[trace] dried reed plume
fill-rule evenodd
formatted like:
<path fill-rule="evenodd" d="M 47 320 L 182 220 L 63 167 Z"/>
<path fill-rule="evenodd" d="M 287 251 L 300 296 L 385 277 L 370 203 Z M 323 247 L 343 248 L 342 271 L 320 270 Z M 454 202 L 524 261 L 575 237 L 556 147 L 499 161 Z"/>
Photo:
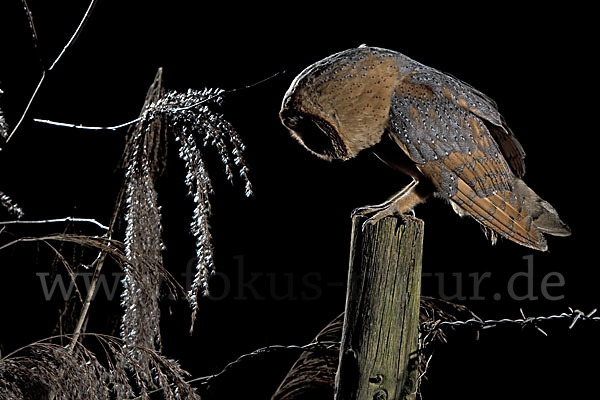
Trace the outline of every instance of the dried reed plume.
<path fill-rule="evenodd" d="M 248 169 L 244 161 L 243 154 L 245 147 L 232 125 L 219 113 L 208 107 L 210 103 L 221 104 L 223 89 L 205 89 L 203 90 L 189 90 L 185 93 L 170 92 L 156 105 L 168 115 L 168 125 L 174 129 L 175 139 L 179 145 L 179 156 L 185 163 L 187 171 L 185 182 L 195 204 L 191 226 L 191 232 L 196 239 L 196 274 L 188 294 L 192 312 L 192 329 L 198 307 L 197 298 L 200 291 L 203 295 L 208 295 L 208 279 L 214 271 L 214 263 L 212 241 L 208 221 L 211 211 L 210 196 L 213 191 L 210 179 L 203 158 L 201 147 L 212 146 L 216 148 L 224 166 L 227 179 L 233 183 L 235 170 L 245 185 L 245 196 L 252 196 L 252 190 L 248 175 Z"/>
<path fill-rule="evenodd" d="M 162 73 L 160 69 L 147 94 L 142 111 L 142 118 L 131 131 L 126 145 L 124 158 L 125 166 L 125 174 L 124 193 L 126 226 L 124 243 L 127 260 L 124 266 L 125 275 L 122 281 L 123 289 L 121 296 L 121 303 L 124 310 L 121 322 L 121 336 L 133 359 L 142 367 L 139 371 L 140 376 L 147 381 L 151 381 L 150 361 L 147 353 L 138 351 L 141 348 L 161 350 L 160 327 L 160 314 L 159 303 L 163 245 L 161 220 L 158 202 L 158 196 L 154 185 L 156 177 L 160 172 L 162 165 L 161 152 L 164 147 L 160 144 L 164 134 L 161 118 L 143 118 L 145 110 L 153 103 L 159 100 L 163 94 L 162 81 Z M 152 264 L 142 263 L 142 258 L 151 260 Z"/>
<path fill-rule="evenodd" d="M 161 347 L 159 298 L 162 273 L 162 253 L 164 249 L 159 201 L 155 184 L 165 165 L 167 144 L 170 136 L 179 144 L 178 155 L 184 162 L 186 170 L 185 183 L 195 205 L 191 227 L 191 232 L 195 238 L 197 260 L 195 277 L 187 296 L 192 309 L 192 330 L 198 307 L 197 297 L 199 293 L 208 294 L 208 279 L 214 271 L 213 247 L 209 226 L 209 218 L 211 210 L 210 196 L 213 190 L 201 149 L 211 146 L 216 149 L 224 165 L 227 179 L 233 182 L 237 173 L 245 185 L 245 193 L 249 196 L 252 192 L 247 169 L 243 159 L 244 145 L 232 126 L 223 116 L 209 107 L 221 104 L 223 91 L 219 89 L 189 90 L 184 93 L 173 91 L 165 92 L 162 85 L 162 69 L 159 69 L 146 97 L 138 122 L 130 131 L 124 155 L 125 182 L 123 190 L 125 229 L 125 251 L 127 258 L 121 301 L 124 312 L 121 325 L 121 334 L 125 344 L 132 352 L 131 356 L 142 368 L 139 372 L 143 379 L 150 380 L 152 376 L 148 354 L 135 349 L 147 348 L 159 351 Z M 139 262 L 141 256 L 152 263 Z"/>

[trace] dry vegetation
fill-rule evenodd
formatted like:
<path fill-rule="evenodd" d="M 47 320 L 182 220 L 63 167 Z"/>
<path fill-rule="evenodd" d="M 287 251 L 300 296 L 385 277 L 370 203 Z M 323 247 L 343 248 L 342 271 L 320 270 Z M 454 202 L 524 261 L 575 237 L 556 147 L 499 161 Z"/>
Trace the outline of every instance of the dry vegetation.
<path fill-rule="evenodd" d="M 0 358 L 0 390 L 6 399 L 20 399 L 28 397 L 62 399 L 118 399 L 149 398 L 149 393 L 161 389 L 166 399 L 199 398 L 190 384 L 186 383 L 187 373 L 174 361 L 162 354 L 159 303 L 162 289 L 179 293 L 188 300 L 192 310 L 192 328 L 198 309 L 197 296 L 208 294 L 208 280 L 215 267 L 209 221 L 211 210 L 210 196 L 213 190 L 202 150 L 213 146 L 223 162 L 226 178 L 233 183 L 238 179 L 243 183 L 247 197 L 252 194 L 247 167 L 243 159 L 244 146 L 233 126 L 215 109 L 222 101 L 223 89 L 188 90 L 184 93 L 164 90 L 160 68 L 147 94 L 139 117 L 129 130 L 123 160 L 124 181 L 109 227 L 103 235 L 86 235 L 61 232 L 42 236 L 12 238 L 0 243 L 0 250 L 24 242 L 44 243 L 53 250 L 73 279 L 76 272 L 59 250 L 66 243 L 97 252 L 96 260 L 87 267 L 94 267 L 94 278 L 85 299 L 77 288 L 80 301 L 69 306 L 78 308 L 79 316 L 72 334 L 45 339 L 22 348 Z M 196 272 L 191 289 L 187 293 L 172 277 L 163 263 L 163 243 L 161 214 L 156 182 L 166 165 L 168 147 L 175 147 L 185 166 L 184 181 L 195 206 L 192 212 L 191 233 L 196 240 Z M 124 272 L 121 296 L 122 313 L 120 338 L 85 332 L 95 286 L 107 259 L 113 260 Z M 18 220 L 3 223 L 3 231 L 7 225 L 22 222 L 23 212 L 9 197 L 0 191 L 0 204 Z M 4 137 L 7 129 L 3 118 L 0 126 Z M 92 347 L 102 351 L 99 355 L 91 349 L 90 342 L 95 342 Z M 173 141 L 176 146 L 166 146 Z"/>

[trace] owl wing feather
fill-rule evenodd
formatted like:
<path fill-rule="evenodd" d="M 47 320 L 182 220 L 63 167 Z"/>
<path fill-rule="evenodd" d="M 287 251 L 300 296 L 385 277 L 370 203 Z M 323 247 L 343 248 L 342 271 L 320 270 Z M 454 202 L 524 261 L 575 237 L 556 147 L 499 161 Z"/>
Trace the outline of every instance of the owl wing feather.
<path fill-rule="evenodd" d="M 446 87 L 443 81 L 410 74 L 401 79 L 395 90 L 390 111 L 389 133 L 402 150 L 414 161 L 417 167 L 434 185 L 441 196 L 451 201 L 483 225 L 502 235 L 529 247 L 544 250 L 546 245 L 543 235 L 535 229 L 522 207 L 520 198 L 514 189 L 515 175 L 525 170 L 522 166 L 524 153 L 516 140 L 512 141 L 506 132 L 504 141 L 496 141 L 489 124 L 499 129 L 503 120 L 490 100 L 451 81 Z"/>
<path fill-rule="evenodd" d="M 453 103 L 479 117 L 485 124 L 491 136 L 495 139 L 512 170 L 517 177 L 522 177 L 525 172 L 525 152 L 522 146 L 499 112 L 496 103 L 486 95 L 465 82 L 432 68 L 420 64 L 416 71 L 407 78 L 414 84 L 425 83 L 437 96 L 447 98 Z"/>

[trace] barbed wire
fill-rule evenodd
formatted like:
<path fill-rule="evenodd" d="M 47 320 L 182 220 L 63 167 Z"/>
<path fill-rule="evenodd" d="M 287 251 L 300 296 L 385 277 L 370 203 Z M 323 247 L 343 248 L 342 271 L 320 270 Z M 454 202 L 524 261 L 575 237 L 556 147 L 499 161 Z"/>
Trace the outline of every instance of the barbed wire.
<path fill-rule="evenodd" d="M 237 365 L 249 359 L 255 358 L 269 353 L 286 351 L 287 352 L 316 352 L 339 351 L 340 342 L 332 341 L 318 341 L 303 345 L 274 345 L 263 347 L 246 354 L 241 355 L 235 360 L 229 363 L 219 372 L 215 374 L 203 377 L 192 379 L 189 383 L 199 382 L 206 383 L 222 375 L 230 370 Z"/>
<path fill-rule="evenodd" d="M 225 374 L 238 365 L 243 363 L 251 359 L 260 357 L 267 354 L 277 352 L 304 352 L 308 351 L 319 352 L 323 352 L 332 351 L 336 353 L 339 351 L 340 342 L 332 341 L 317 341 L 304 345 L 272 345 L 260 348 L 241 356 L 225 365 L 221 371 L 215 374 L 199 377 L 186 381 L 189 384 L 194 383 L 202 385 L 207 385 L 213 380 Z M 151 395 L 158 392 L 163 391 L 163 388 L 160 388 L 147 392 L 146 395 Z M 142 399 L 142 396 L 138 396 L 130 399 L 131 400 L 138 400 Z"/>
<path fill-rule="evenodd" d="M 579 322 L 600 322 L 600 316 L 594 316 L 598 310 L 594 309 L 588 313 L 569 307 L 569 312 L 564 312 L 559 314 L 527 317 L 522 309 L 520 309 L 521 317 L 515 319 L 505 318 L 484 320 L 476 316 L 466 320 L 445 320 L 427 321 L 420 324 L 421 337 L 434 335 L 445 329 L 461 328 L 473 328 L 477 331 L 503 326 L 519 326 L 523 328 L 531 326 L 536 329 L 545 336 L 549 335 L 539 327 L 539 323 L 554 321 L 571 321 L 567 329 L 572 329 Z M 224 375 L 239 365 L 252 359 L 261 357 L 267 354 L 281 352 L 316 352 L 339 351 L 340 341 L 316 341 L 303 345 L 272 345 L 260 348 L 239 357 L 225 365 L 221 371 L 211 375 L 194 378 L 186 382 L 207 385 L 212 381 Z M 421 344 L 429 345 L 431 341 L 424 340 Z M 426 363 L 430 363 L 431 355 Z M 137 397 L 131 400 L 136 400 L 141 397 Z M 157 388 L 156 392 L 162 390 Z"/>
<path fill-rule="evenodd" d="M 521 318 L 512 319 L 508 318 L 484 320 L 476 316 L 467 320 L 445 321 L 439 320 L 426 322 L 420 325 L 422 332 L 431 333 L 445 328 L 458 327 L 470 327 L 479 330 L 488 329 L 503 325 L 518 325 L 524 328 L 530 326 L 536 329 L 545 336 L 549 336 L 546 332 L 540 328 L 538 324 L 542 322 L 563 320 L 570 321 L 569 329 L 573 328 L 577 322 L 582 321 L 600 322 L 600 316 L 594 316 L 598 309 L 594 309 L 586 314 L 580 310 L 569 307 L 569 312 L 564 312 L 560 314 L 531 317 L 527 317 L 522 309 L 520 309 Z"/>
<path fill-rule="evenodd" d="M 594 309 L 587 313 L 580 310 L 569 307 L 569 312 L 564 312 L 559 314 L 527 317 L 522 309 L 520 309 L 521 318 L 512 319 L 508 318 L 484 320 L 476 316 L 466 320 L 461 320 L 447 321 L 441 320 L 425 322 L 421 324 L 421 331 L 427 333 L 431 333 L 449 328 L 463 327 L 474 328 L 478 331 L 505 325 L 505 326 L 514 325 L 524 328 L 530 326 L 536 329 L 545 336 L 549 335 L 537 325 L 542 322 L 553 321 L 571 321 L 567 329 L 571 329 L 579 322 L 600 322 L 600 316 L 594 316 L 598 309 Z M 192 382 L 207 382 L 220 376 L 230 370 L 236 365 L 253 358 L 274 352 L 283 351 L 323 351 L 338 350 L 340 342 L 313 342 L 302 346 L 296 345 L 274 345 L 261 348 L 247 354 L 242 355 L 235 360 L 229 363 L 218 373 L 208 376 L 194 379 Z"/>

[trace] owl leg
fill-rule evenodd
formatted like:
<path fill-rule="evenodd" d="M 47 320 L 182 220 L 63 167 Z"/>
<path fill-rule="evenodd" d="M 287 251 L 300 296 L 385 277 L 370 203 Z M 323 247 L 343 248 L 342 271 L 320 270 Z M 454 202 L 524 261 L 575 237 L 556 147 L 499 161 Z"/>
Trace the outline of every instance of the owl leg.
<path fill-rule="evenodd" d="M 369 205 L 357 208 L 352 211 L 352 216 L 359 215 L 366 215 L 376 213 L 384 210 L 389 208 L 397 201 L 403 196 L 411 190 L 414 186 L 418 184 L 418 181 L 414 180 L 410 183 L 400 191 L 384 202 L 380 204 L 374 205 Z"/>
<path fill-rule="evenodd" d="M 411 211 L 417 205 L 425 201 L 434 191 L 429 182 L 420 182 L 415 180 L 406 187 L 385 202 L 377 205 L 361 207 L 353 211 L 353 215 L 365 215 L 374 214 L 364 222 L 363 227 L 367 224 L 373 224 L 383 218 L 390 216 L 399 216 Z"/>

